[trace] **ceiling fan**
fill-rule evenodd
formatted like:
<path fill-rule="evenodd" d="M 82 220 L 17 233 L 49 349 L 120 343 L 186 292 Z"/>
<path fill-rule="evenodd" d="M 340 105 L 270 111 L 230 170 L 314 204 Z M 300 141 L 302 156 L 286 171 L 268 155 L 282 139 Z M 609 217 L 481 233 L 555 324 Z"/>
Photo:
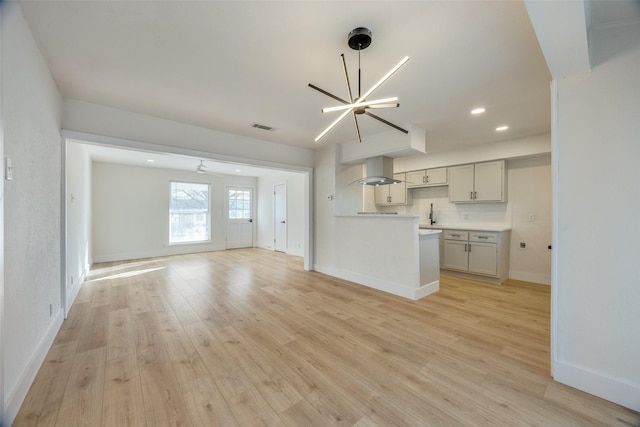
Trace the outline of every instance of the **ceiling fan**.
<path fill-rule="evenodd" d="M 342 105 L 322 109 L 323 113 L 338 111 L 343 111 L 339 117 L 321 133 L 315 139 L 316 143 L 340 123 L 347 115 L 351 114 L 353 118 L 358 142 L 362 142 L 357 116 L 363 114 L 373 118 L 406 134 L 408 131 L 366 110 L 369 109 L 389 108 L 400 107 L 397 102 L 398 98 L 394 97 L 372 100 L 366 99 L 407 62 L 410 58 L 406 55 L 400 62 L 367 91 L 363 95 L 361 92 L 361 83 L 360 52 L 371 44 L 371 31 L 363 27 L 358 27 L 350 32 L 348 38 L 348 44 L 350 48 L 358 51 L 358 87 L 357 98 L 353 96 L 350 83 L 344 54 L 340 54 L 347 88 L 348 100 L 343 99 L 310 83 L 308 86 L 315 90 L 340 102 Z"/>

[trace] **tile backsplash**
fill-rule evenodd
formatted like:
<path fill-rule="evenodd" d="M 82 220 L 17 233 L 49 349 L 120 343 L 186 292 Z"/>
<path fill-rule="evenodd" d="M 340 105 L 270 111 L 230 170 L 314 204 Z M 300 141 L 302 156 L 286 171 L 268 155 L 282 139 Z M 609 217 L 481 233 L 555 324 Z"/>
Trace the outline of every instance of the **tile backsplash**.
<path fill-rule="evenodd" d="M 512 222 L 511 207 L 510 203 L 450 203 L 448 196 L 448 186 L 439 186 L 437 187 L 416 188 L 409 190 L 413 196 L 413 204 L 406 206 L 378 207 L 379 211 L 386 212 L 396 211 L 402 214 L 418 215 L 420 224 L 425 224 L 429 222 L 430 205 L 432 202 L 436 224 L 449 225 L 494 225 L 511 226 Z"/>

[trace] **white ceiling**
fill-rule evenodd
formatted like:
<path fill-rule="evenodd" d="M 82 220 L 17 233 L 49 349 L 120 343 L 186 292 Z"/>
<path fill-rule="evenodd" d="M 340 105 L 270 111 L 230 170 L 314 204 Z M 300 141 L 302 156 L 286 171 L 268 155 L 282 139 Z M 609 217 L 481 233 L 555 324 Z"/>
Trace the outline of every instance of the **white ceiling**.
<path fill-rule="evenodd" d="M 227 175 L 249 177 L 283 176 L 283 174 L 300 172 L 278 170 L 244 164 L 218 161 L 207 158 L 195 158 L 191 156 L 174 154 L 133 150 L 92 144 L 88 144 L 84 141 L 73 140 L 69 142 L 85 144 L 87 146 L 90 157 L 94 161 L 129 165 L 153 168 L 170 169 L 182 171 L 197 172 L 199 166 L 202 161 L 206 173 L 217 175 Z"/>
<path fill-rule="evenodd" d="M 22 9 L 63 96 L 284 144 L 313 148 L 319 146 L 313 140 L 339 113 L 322 114 L 320 109 L 337 103 L 307 87 L 310 82 L 342 97 L 347 97 L 339 55 L 345 53 L 352 83 L 357 79 L 357 53 L 346 45 L 348 31 L 366 25 L 373 32 L 373 45 L 361 53 L 364 91 L 407 54 L 412 59 L 375 93 L 377 97 L 399 96 L 400 108 L 376 111 L 380 116 L 403 127 L 414 125 L 425 129 L 429 152 L 445 151 L 482 143 L 550 132 L 549 74 L 522 0 L 501 1 L 135 1 L 22 1 Z M 353 122 L 347 119 L 324 139 L 323 144 L 355 140 Z M 362 136 L 388 131 L 388 127 L 368 117 L 360 117 Z M 250 127 L 255 121 L 278 129 L 270 133 Z M 482 116 L 470 116 L 469 109 L 481 105 L 488 109 Z M 495 127 L 506 123 L 510 129 L 498 134 Z"/>

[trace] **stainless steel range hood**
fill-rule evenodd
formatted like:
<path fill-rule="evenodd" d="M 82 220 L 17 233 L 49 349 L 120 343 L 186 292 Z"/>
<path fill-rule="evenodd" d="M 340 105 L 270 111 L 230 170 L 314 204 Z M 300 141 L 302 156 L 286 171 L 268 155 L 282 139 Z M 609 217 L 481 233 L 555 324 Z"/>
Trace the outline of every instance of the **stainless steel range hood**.
<path fill-rule="evenodd" d="M 393 159 L 385 156 L 377 156 L 379 157 L 367 158 L 366 161 L 366 174 L 367 176 L 353 182 L 351 184 L 371 185 L 375 186 L 400 183 L 401 181 L 393 178 Z"/>

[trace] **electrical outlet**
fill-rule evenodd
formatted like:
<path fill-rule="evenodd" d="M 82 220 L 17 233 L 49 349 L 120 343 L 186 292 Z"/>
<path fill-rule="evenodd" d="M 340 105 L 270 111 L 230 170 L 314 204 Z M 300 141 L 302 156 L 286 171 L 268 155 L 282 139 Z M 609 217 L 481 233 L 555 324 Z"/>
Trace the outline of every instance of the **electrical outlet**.
<path fill-rule="evenodd" d="M 526 242 L 520 242 L 519 244 L 519 248 L 522 249 L 526 249 Z"/>
<path fill-rule="evenodd" d="M 5 178 L 8 182 L 13 180 L 13 170 L 12 161 L 10 157 L 5 157 Z"/>
<path fill-rule="evenodd" d="M 536 217 L 535 213 L 529 213 L 528 216 L 528 222 L 535 222 L 536 218 Z"/>

